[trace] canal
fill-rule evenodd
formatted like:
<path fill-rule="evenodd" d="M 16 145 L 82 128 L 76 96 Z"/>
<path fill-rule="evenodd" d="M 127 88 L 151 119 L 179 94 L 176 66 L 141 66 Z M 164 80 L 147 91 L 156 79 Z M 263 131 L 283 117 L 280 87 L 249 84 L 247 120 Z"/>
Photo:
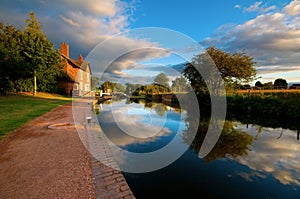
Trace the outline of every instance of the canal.
<path fill-rule="evenodd" d="M 190 135 L 190 129 L 193 129 L 193 123 L 187 111 L 171 107 L 161 103 L 147 102 L 142 100 L 134 102 L 126 100 L 108 101 L 99 105 L 101 108 L 98 120 L 103 131 L 110 141 L 123 150 L 134 153 L 146 154 L 162 149 L 171 142 L 177 143 L 172 150 L 186 149 L 181 156 L 169 165 L 158 170 L 142 173 L 135 173 L 123 172 L 130 187 L 137 198 L 243 198 L 300 198 L 300 142 L 297 138 L 297 131 L 280 128 L 270 128 L 252 124 L 244 124 L 238 121 L 225 121 L 222 133 L 217 143 L 208 155 L 203 158 L 199 157 L 198 153 L 208 128 L 209 118 L 201 118 L 196 136 Z M 131 160 L 122 155 L 116 155 L 116 159 L 121 168 Z"/>

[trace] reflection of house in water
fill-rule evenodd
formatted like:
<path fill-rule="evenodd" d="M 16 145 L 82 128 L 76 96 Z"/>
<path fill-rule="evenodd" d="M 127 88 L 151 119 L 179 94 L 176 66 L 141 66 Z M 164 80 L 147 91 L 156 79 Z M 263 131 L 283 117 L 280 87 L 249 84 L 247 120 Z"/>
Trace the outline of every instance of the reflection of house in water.
<path fill-rule="evenodd" d="M 69 95 L 75 95 L 81 96 L 89 94 L 91 91 L 91 70 L 88 62 L 84 61 L 82 56 L 80 53 L 78 60 L 71 59 L 69 56 L 69 46 L 68 44 L 63 42 L 60 47 L 61 55 L 62 60 L 64 67 L 63 69 L 65 73 L 64 77 L 59 80 L 58 85 L 59 89 L 64 89 L 65 93 Z"/>

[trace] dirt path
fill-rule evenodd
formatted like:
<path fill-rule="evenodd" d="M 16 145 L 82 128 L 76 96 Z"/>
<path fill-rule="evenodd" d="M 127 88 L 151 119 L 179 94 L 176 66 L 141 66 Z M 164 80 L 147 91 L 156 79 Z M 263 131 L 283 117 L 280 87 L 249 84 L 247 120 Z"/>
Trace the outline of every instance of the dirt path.
<path fill-rule="evenodd" d="M 90 156 L 80 140 L 74 126 L 57 129 L 49 129 L 48 126 L 59 123 L 71 122 L 73 121 L 71 109 L 71 104 L 59 107 L 44 115 L 33 120 L 23 127 L 19 129 L 7 138 L 0 142 L 0 198 L 95 198 L 96 194 L 94 182 L 92 175 L 91 160 Z"/>

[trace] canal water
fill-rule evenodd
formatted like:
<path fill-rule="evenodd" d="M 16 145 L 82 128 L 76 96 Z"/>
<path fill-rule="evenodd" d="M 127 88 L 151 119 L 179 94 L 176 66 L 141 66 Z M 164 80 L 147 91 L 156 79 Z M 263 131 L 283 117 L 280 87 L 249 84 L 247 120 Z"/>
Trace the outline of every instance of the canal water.
<path fill-rule="evenodd" d="M 193 128 L 193 123 L 187 111 L 171 107 L 164 104 L 143 101 L 131 102 L 127 100 L 110 101 L 100 105 L 101 109 L 98 118 L 101 127 L 108 138 L 121 149 L 136 153 L 147 153 L 161 149 L 176 138 L 177 148 L 184 148 L 192 138 L 192 143 L 184 153 L 175 161 L 166 167 L 155 171 L 143 173 L 123 173 L 135 196 L 139 198 L 252 198 L 300 198 L 300 142 L 297 138 L 297 132 L 292 130 L 280 128 L 270 128 L 252 124 L 244 124 L 238 121 L 226 121 L 221 135 L 216 145 L 206 157 L 202 158 L 197 155 L 207 131 L 209 119 L 201 117 L 196 137 L 190 136 L 189 130 Z M 136 129 L 149 129 L 149 125 L 155 132 L 160 132 L 152 135 L 151 132 Z M 123 164 L 121 160 L 118 164 Z"/>

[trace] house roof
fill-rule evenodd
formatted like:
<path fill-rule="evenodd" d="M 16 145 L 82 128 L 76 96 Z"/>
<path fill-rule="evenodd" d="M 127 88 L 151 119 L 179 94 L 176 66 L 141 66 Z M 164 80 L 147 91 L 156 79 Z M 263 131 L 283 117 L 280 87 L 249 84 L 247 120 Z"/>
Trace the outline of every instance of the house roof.
<path fill-rule="evenodd" d="M 87 71 L 88 66 L 89 68 L 89 63 L 85 61 L 80 61 L 72 59 L 68 57 L 63 54 L 61 54 L 62 57 L 66 59 L 69 63 L 71 65 L 75 68 L 78 68 L 84 71 Z M 91 74 L 91 69 L 90 72 Z"/>

